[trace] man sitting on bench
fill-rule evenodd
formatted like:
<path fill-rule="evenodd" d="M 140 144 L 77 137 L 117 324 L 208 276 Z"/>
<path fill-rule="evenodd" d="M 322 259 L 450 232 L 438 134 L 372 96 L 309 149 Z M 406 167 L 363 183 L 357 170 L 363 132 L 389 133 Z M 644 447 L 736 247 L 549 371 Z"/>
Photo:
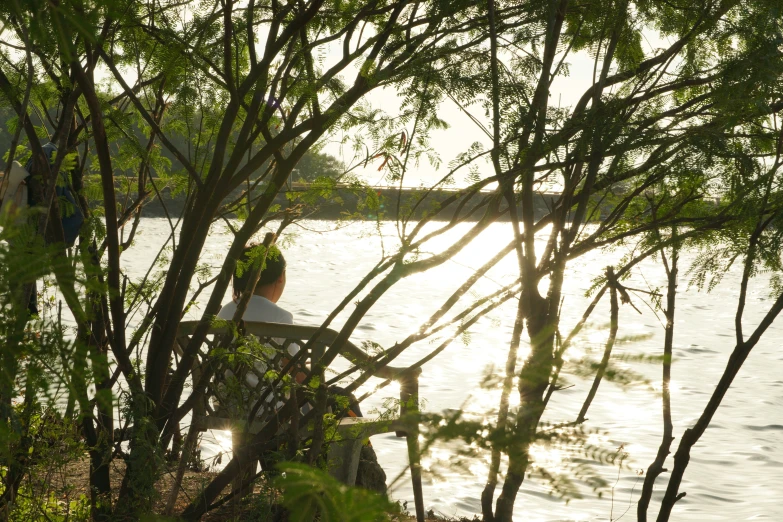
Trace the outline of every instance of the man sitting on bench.
<path fill-rule="evenodd" d="M 286 262 L 284 256 L 276 246 L 272 245 L 266 257 L 265 265 L 261 273 L 254 292 L 243 315 L 245 321 L 293 324 L 293 314 L 277 305 L 286 285 Z M 251 265 L 255 259 L 259 259 L 262 245 L 249 245 L 243 251 L 238 268 L 233 277 L 233 300 L 223 306 L 218 314 L 219 319 L 232 320 L 241 296 L 249 284 Z M 386 491 L 385 473 L 378 463 L 375 454 L 368 440 L 362 451 L 357 484 L 380 492 Z M 336 385 L 329 388 L 330 399 L 330 409 L 338 416 L 362 417 L 362 413 L 355 397 Z M 247 384 L 254 389 L 259 382 L 253 372 L 246 374 Z M 343 396 L 348 398 L 348 408 L 341 407 L 333 397 Z M 292 357 L 299 352 L 299 346 L 292 342 L 288 347 L 288 352 Z M 267 366 L 258 360 L 256 367 L 263 374 Z M 305 378 L 304 374 L 298 373 L 296 379 L 299 383 Z M 288 361 L 282 360 L 282 366 L 286 365 Z M 278 403 L 277 408 L 281 407 L 283 403 Z"/>
<path fill-rule="evenodd" d="M 286 285 L 286 262 L 284 256 L 276 246 L 272 245 L 266 257 L 265 264 L 253 293 L 242 316 L 244 321 L 293 324 L 293 314 L 277 305 Z M 232 279 L 233 287 L 233 300 L 222 307 L 217 317 L 221 319 L 232 320 L 241 296 L 250 283 L 253 263 L 261 261 L 262 245 L 254 244 L 245 247 Z M 258 381 L 257 373 L 248 372 L 245 379 L 249 388 L 256 388 Z M 289 355 L 293 357 L 301 350 L 297 344 L 291 342 L 287 349 Z M 259 374 L 263 375 L 268 369 L 266 364 L 259 360 L 254 365 Z M 299 372 L 296 376 L 297 382 L 302 382 L 306 376 Z M 281 363 L 283 367 L 289 362 L 284 357 Z M 225 376 L 232 377 L 230 369 Z M 272 402 L 271 394 L 266 401 Z M 275 408 L 282 407 L 281 402 Z M 259 415 L 264 413 L 260 410 Z"/>

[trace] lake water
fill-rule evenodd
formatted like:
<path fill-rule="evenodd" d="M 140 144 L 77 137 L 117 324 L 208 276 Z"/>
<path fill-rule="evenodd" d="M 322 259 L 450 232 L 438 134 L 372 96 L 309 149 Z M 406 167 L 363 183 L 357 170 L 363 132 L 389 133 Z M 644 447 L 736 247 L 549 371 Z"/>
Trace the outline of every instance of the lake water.
<path fill-rule="evenodd" d="M 783 365 L 780 324 L 775 322 L 749 357 L 708 431 L 695 448 L 681 488 L 688 495 L 677 504 L 671 520 L 783 520 Z M 639 363 L 628 366 L 651 381 L 626 389 L 603 381 L 590 411 L 586 428 L 600 431 L 590 441 L 614 452 L 622 443 L 629 454 L 627 469 L 614 466 L 596 466 L 597 472 L 610 484 L 600 498 L 589 489 L 581 489 L 583 497 L 567 503 L 550 493 L 550 485 L 536 478 L 526 480 L 516 501 L 516 519 L 533 521 L 610 520 L 633 520 L 642 481 L 635 470 L 647 468 L 661 441 L 660 365 Z M 281 241 L 288 264 L 287 288 L 279 304 L 293 313 L 296 323 L 318 325 L 386 251 L 394 250 L 396 234 L 394 223 L 382 223 L 383 243 L 374 224 L 356 223 L 336 231 L 334 222 L 308 221 L 303 228 L 292 227 Z M 686 269 L 694 255 L 685 255 L 682 262 L 675 334 L 672 394 L 672 413 L 675 430 L 674 452 L 684 429 L 693 424 L 709 398 L 734 346 L 733 324 L 740 271 L 734 269 L 711 294 L 688 287 Z M 485 367 L 504 368 L 516 305 L 511 300 L 476 325 L 424 368 L 419 392 L 430 413 L 463 406 L 472 416 L 488 416 L 497 408 L 499 392 L 479 387 Z M 416 330 L 469 274 L 511 240 L 511 225 L 498 222 L 452 260 L 431 271 L 404 279 L 391 288 L 366 316 L 352 337 L 355 344 L 368 339 L 388 348 Z M 451 516 L 480 514 L 479 498 L 486 478 L 488 455 L 456 457 L 469 448 L 452 443 L 436 445 L 425 457 L 424 495 L 426 508 Z M 619 336 L 629 338 L 615 345 L 615 355 L 661 355 L 663 342 L 662 316 L 645 305 L 641 295 L 632 296 L 641 315 L 628 305 L 621 306 Z M 589 299 L 584 294 L 594 278 L 627 251 L 620 249 L 612 252 L 592 252 L 571 265 L 565 285 L 561 330 L 565 336 L 583 313 Z M 170 231 L 166 219 L 144 218 L 134 246 L 123 255 L 125 267 L 134 278 L 143 274 Z M 551 422 L 574 421 L 593 379 L 565 376 L 571 387 L 555 394 L 544 419 Z M 575 360 L 585 353 L 599 360 L 608 329 L 609 304 L 603 300 L 567 356 Z M 373 445 L 390 481 L 404 469 L 407 460 L 405 441 L 392 435 L 373 437 Z M 747 337 L 771 304 L 768 278 L 761 277 L 752 281 L 744 318 Z M 516 259 L 510 255 L 476 285 L 474 298 L 495 291 L 515 278 Z M 663 267 L 653 259 L 641 264 L 626 285 L 637 288 L 665 287 Z M 216 225 L 201 261 L 219 267 L 232 239 L 224 225 Z M 204 436 L 202 453 L 206 458 L 230 449 L 230 434 L 214 431 Z M 564 449 L 538 448 L 534 456 L 551 472 L 565 471 Z M 439 344 L 426 341 L 411 347 L 394 365 L 412 364 Z M 473 225 L 467 223 L 427 246 L 424 256 L 443 248 Z M 391 490 L 392 499 L 413 502 L 407 474 Z M 384 397 L 398 397 L 398 390 L 390 387 L 369 398 L 362 407 L 366 411 L 381 406 Z M 651 517 L 656 512 L 664 487 L 662 477 L 651 505 Z M 338 329 L 348 315 L 343 313 L 331 327 Z"/>

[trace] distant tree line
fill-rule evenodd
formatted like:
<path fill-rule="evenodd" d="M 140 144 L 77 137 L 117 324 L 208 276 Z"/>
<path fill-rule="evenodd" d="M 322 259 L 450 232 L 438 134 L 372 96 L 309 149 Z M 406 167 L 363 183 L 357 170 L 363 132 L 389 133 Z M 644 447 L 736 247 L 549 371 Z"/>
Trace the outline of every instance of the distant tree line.
<path fill-rule="evenodd" d="M 334 156 L 314 150 L 308 150 L 298 164 L 292 175 L 292 181 L 312 182 L 321 177 L 336 179 L 345 175 L 345 165 Z M 10 150 L 12 143 L 12 134 L 7 127 L 10 120 L 18 120 L 12 108 L 6 105 L 0 105 L 0 155 L 4 155 Z M 54 131 L 49 122 L 40 120 L 39 113 L 35 113 L 29 116 L 34 126 L 46 131 L 50 136 Z M 174 170 L 183 168 L 176 157 L 167 149 L 161 147 L 161 156 L 168 160 Z M 172 138 L 173 145 L 181 150 L 186 150 L 186 138 L 175 134 Z M 143 137 L 143 132 L 136 128 L 134 138 L 138 140 Z M 119 139 L 115 145 L 119 148 L 123 147 L 123 139 Z M 258 176 L 266 166 L 262 165 L 258 172 Z M 56 118 L 57 114 L 51 114 L 51 118 Z M 151 174 L 156 177 L 154 169 Z"/>

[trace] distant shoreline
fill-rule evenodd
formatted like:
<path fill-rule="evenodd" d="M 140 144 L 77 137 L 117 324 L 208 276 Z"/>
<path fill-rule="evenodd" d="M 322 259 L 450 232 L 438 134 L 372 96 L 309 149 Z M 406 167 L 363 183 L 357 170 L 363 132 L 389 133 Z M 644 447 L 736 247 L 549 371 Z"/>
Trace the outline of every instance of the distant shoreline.
<path fill-rule="evenodd" d="M 380 200 L 378 212 L 368 208 L 362 198 L 348 188 L 337 187 L 329 201 L 321 203 L 316 208 L 302 213 L 302 219 L 323 220 L 338 220 L 357 213 L 365 218 L 376 219 L 379 212 L 383 220 L 398 220 L 398 197 L 400 202 L 401 215 L 417 220 L 430 215 L 434 221 L 448 221 L 454 218 L 455 210 L 459 209 L 461 213 L 460 217 L 467 221 L 477 221 L 483 214 L 484 205 L 468 216 L 469 209 L 491 194 L 490 192 L 480 192 L 472 196 L 466 205 L 461 206 L 457 203 L 453 203 L 438 213 L 439 205 L 448 198 L 460 193 L 461 189 L 441 189 L 431 191 L 426 199 L 417 206 L 416 202 L 427 189 L 409 188 L 377 187 L 373 188 Z M 560 193 L 535 193 L 534 198 L 534 209 L 536 220 L 550 214 L 560 196 Z M 296 203 L 294 196 L 304 194 L 308 187 L 300 184 L 295 184 L 278 193 L 274 202 L 283 209 Z M 164 191 L 165 206 L 170 216 L 178 215 L 184 210 L 185 196 L 167 197 Z M 142 213 L 143 217 L 166 217 L 164 205 L 156 198 L 144 206 Z M 498 221 L 509 221 L 509 215 L 505 212 Z M 238 198 L 242 192 L 236 192 L 232 198 Z"/>

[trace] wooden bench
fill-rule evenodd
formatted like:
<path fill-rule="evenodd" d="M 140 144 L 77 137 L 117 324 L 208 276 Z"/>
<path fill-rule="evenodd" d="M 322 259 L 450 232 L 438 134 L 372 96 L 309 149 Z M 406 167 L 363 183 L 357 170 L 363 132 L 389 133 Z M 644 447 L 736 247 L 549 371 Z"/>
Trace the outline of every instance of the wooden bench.
<path fill-rule="evenodd" d="M 298 428 L 299 440 L 311 439 L 313 435 L 317 385 L 301 387 L 290 381 L 295 374 L 317 383 L 322 375 L 310 375 L 319 367 L 318 363 L 337 337 L 337 331 L 307 326 L 272 323 L 241 322 L 236 329 L 227 324 L 211 327 L 191 370 L 190 384 L 206 383 L 206 388 L 194 405 L 192 423 L 183 451 L 183 462 L 190 445 L 195 444 L 197 433 L 209 429 L 228 430 L 232 431 L 232 445 L 238 447 L 264 427 L 277 412 L 277 407 L 294 392 L 300 408 L 298 414 L 280 429 Z M 362 444 L 371 436 L 392 432 L 407 439 L 408 455 L 418 521 L 424 519 L 418 440 L 418 422 L 412 421 L 418 410 L 418 377 L 421 370 L 386 366 L 372 372 L 373 376 L 389 381 L 394 380 L 400 383 L 400 409 L 394 414 L 381 417 L 343 417 L 334 427 L 332 440 L 326 440 L 329 473 L 347 485 L 355 485 Z M 368 353 L 347 341 L 338 354 L 352 364 L 351 369 L 370 369 L 372 361 Z M 180 323 L 175 352 L 181 356 L 198 324 L 194 321 Z M 299 346 L 299 353 L 292 357 L 288 349 L 293 342 Z M 327 384 L 331 374 L 323 374 Z"/>

